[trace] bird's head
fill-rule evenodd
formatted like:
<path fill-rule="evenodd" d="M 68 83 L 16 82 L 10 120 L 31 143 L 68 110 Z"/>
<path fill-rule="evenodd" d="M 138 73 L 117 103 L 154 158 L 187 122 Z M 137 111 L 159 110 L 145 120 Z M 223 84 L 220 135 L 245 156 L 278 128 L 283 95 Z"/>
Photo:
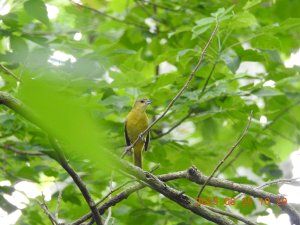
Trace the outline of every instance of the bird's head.
<path fill-rule="evenodd" d="M 151 104 L 151 100 L 144 98 L 140 99 L 136 100 L 136 101 L 134 105 L 134 109 L 142 111 L 145 111 L 148 105 Z"/>

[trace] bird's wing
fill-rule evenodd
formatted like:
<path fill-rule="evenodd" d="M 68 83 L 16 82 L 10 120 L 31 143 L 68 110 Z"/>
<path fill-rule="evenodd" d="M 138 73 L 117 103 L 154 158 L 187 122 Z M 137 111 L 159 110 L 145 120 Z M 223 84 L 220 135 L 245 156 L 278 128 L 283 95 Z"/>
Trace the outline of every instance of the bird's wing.
<path fill-rule="evenodd" d="M 127 147 L 128 146 L 132 145 L 131 144 L 130 140 L 128 136 L 127 129 L 127 125 L 126 127 L 127 122 L 125 120 L 125 126 L 124 133 Z"/>
<path fill-rule="evenodd" d="M 147 150 L 149 145 L 150 139 L 150 131 L 149 131 L 146 137 L 144 148 L 146 152 Z"/>

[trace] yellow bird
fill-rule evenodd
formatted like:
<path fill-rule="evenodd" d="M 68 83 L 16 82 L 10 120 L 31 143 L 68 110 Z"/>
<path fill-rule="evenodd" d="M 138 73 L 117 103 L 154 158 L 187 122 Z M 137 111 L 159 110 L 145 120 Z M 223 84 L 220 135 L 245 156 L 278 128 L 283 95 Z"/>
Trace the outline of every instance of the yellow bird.
<path fill-rule="evenodd" d="M 126 118 L 125 125 L 125 137 L 127 146 L 130 146 L 137 138 L 141 138 L 139 136 L 142 132 L 146 130 L 149 124 L 149 121 L 146 112 L 145 113 L 147 106 L 152 102 L 148 99 L 141 99 L 136 101 L 132 109 L 129 113 Z M 142 153 L 143 149 L 147 150 L 149 143 L 149 131 L 146 135 L 146 139 L 144 140 L 139 139 L 138 141 L 133 148 L 134 165 L 138 166 L 138 167 L 142 168 Z"/>

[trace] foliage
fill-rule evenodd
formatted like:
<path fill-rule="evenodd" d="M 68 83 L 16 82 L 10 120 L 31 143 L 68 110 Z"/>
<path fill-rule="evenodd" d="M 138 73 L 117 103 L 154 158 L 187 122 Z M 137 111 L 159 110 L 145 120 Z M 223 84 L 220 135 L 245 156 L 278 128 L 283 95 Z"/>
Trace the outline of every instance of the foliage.
<path fill-rule="evenodd" d="M 300 21 L 299 14 L 300 2 L 291 0 L 205 1 L 191 0 L 121 1 L 113 0 L 109 1 L 81 0 L 83 7 L 66 0 L 5 0 L 11 7 L 10 13 L 0 16 L 0 63 L 19 77 L 20 82 L 2 70 L 0 76 L 0 90 L 10 93 L 23 101 L 65 145 L 70 164 L 79 172 L 84 172 L 83 178 L 95 201 L 100 200 L 108 191 L 111 175 L 110 168 L 103 149 L 107 149 L 120 156 L 124 147 L 123 122 L 135 99 L 140 96 L 147 96 L 154 102 L 148 113 L 151 119 L 161 113 L 182 86 L 196 64 L 200 54 L 214 27 L 216 18 L 220 20 L 220 26 L 216 37 L 209 48 L 204 61 L 189 87 L 162 120 L 153 127 L 150 151 L 144 154 L 145 169 L 149 170 L 152 166 L 159 163 L 160 167 L 155 173 L 160 174 L 187 169 L 194 164 L 208 176 L 241 134 L 246 124 L 249 113 L 253 109 L 253 121 L 247 136 L 228 161 L 238 155 L 237 159 L 221 173 L 224 177 L 239 183 L 258 184 L 256 180 L 239 176 L 237 168 L 246 167 L 265 181 L 274 180 L 283 176 L 279 166 L 299 145 L 300 112 L 299 101 L 300 82 L 299 67 L 288 68 L 284 63 L 291 53 L 299 49 Z M 19 149 L 29 151 L 41 151 L 49 156 L 36 157 L 1 151 L 0 180 L 8 180 L 13 184 L 26 180 L 44 186 L 43 176 L 62 183 L 68 176 L 52 158 L 47 135 L 37 127 L 12 111 L 0 106 L 0 146 L 12 145 Z M 134 195 L 111 208 L 115 224 L 160 224 L 209 224 L 206 220 L 194 215 L 150 189 L 142 189 L 140 196 Z M 76 185 L 70 184 L 63 191 L 59 217 L 69 222 L 88 212 L 88 208 Z M 48 218 L 34 201 L 30 200 L 17 224 L 48 224 Z M 246 207 L 237 204 L 236 209 L 249 218 L 254 218 L 265 212 L 265 206 Z M 170 184 L 196 198 L 199 187 L 179 179 Z M 235 196 L 231 191 L 207 187 L 203 196 L 223 198 Z M 131 179 L 115 171 L 112 179 L 119 185 Z M 0 204 L 5 211 L 11 212 L 17 208 L 1 197 Z M 155 138 L 168 130 L 186 116 L 182 125 L 172 132 L 159 138 Z M 56 208 L 57 192 L 47 204 L 52 213 Z M 12 193 L 15 187 L 0 187 L 1 195 Z M 239 70 L 247 62 L 252 62 L 252 71 Z M 59 10 L 56 18 L 52 18 L 49 13 L 52 7 Z M 267 122 L 262 124 L 263 118 L 267 118 Z M 56 58 L 61 54 L 66 58 Z"/>

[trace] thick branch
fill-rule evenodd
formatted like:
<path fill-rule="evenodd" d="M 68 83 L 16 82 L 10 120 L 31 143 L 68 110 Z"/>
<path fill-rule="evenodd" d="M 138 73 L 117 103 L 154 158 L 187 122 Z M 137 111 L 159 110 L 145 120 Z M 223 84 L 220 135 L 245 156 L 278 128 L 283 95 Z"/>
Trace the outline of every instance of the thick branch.
<path fill-rule="evenodd" d="M 240 184 L 236 183 L 226 180 L 218 178 L 212 178 L 206 185 L 223 188 L 234 191 L 247 194 L 254 197 L 259 198 L 270 198 L 271 202 L 277 205 L 278 199 L 282 197 L 281 195 L 277 195 L 260 190 L 256 190 L 258 189 L 252 185 Z M 204 184 L 208 180 L 208 176 L 203 175 L 196 167 L 192 167 L 188 169 L 183 171 L 174 172 L 167 174 L 157 176 L 158 179 L 164 182 L 179 179 L 187 179 L 197 184 Z M 133 193 L 147 186 L 143 184 L 137 184 L 127 188 L 123 191 L 117 194 L 103 204 L 98 207 L 100 214 L 103 214 L 108 208 L 113 206 L 126 199 Z M 283 211 L 289 214 L 289 215 L 295 223 L 300 221 L 300 215 L 289 205 L 281 207 Z M 77 220 L 69 225 L 78 225 L 91 218 L 92 214 L 90 213 Z M 230 216 L 237 219 L 238 215 Z M 289 179 L 287 182 L 291 182 Z"/>
<path fill-rule="evenodd" d="M 258 189 L 255 186 L 235 183 L 230 181 L 218 178 L 211 178 L 211 179 L 207 184 L 211 186 L 224 188 L 246 194 L 250 195 L 253 197 L 267 199 L 265 198 L 269 198 L 271 203 L 278 205 L 278 199 L 283 197 L 282 195 L 278 195 L 271 193 L 266 192 Z M 196 169 L 198 168 L 193 167 L 189 169 L 188 170 L 188 175 L 186 178 L 198 184 L 203 184 L 207 181 L 208 177 L 201 174 L 199 170 Z M 300 224 L 300 214 L 292 207 L 288 204 L 284 206 L 279 206 L 281 209 L 289 215 L 292 222 L 296 224 Z"/>
<path fill-rule="evenodd" d="M 163 175 L 157 177 L 148 172 L 146 172 L 126 162 L 122 162 L 118 160 L 114 161 L 124 170 L 144 182 L 152 188 L 178 204 L 196 214 L 213 222 L 217 224 L 234 224 L 233 222 L 215 213 L 203 206 L 197 206 L 197 202 L 192 198 L 186 195 L 182 192 L 174 189 L 170 187 L 161 181 L 169 180 L 186 177 L 187 171 L 182 171 L 175 173 Z M 102 215 L 105 211 L 105 210 L 121 201 L 126 198 L 132 193 L 146 186 L 143 184 L 138 184 L 128 188 L 124 191 L 120 193 L 113 197 L 98 208 Z M 72 225 L 78 225 L 86 220 L 90 218 L 91 214 L 89 214 L 70 224 Z"/>

